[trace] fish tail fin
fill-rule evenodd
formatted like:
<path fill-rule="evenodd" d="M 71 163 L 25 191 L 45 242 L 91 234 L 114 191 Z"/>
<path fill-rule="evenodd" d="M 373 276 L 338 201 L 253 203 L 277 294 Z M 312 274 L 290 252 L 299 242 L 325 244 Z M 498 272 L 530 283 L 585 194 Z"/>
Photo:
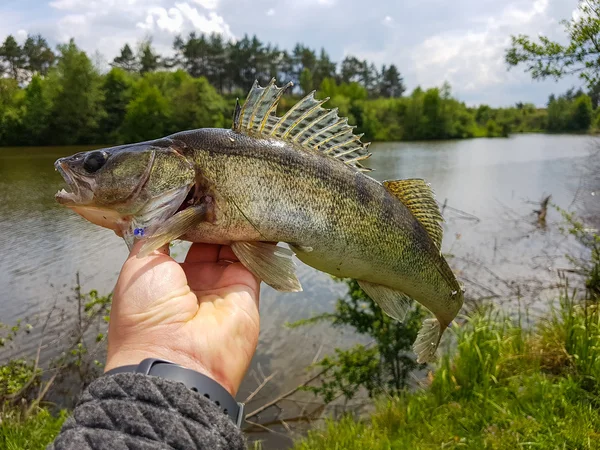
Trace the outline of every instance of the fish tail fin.
<path fill-rule="evenodd" d="M 440 342 L 443 331 L 441 324 L 437 318 L 431 318 L 425 320 L 418 334 L 413 347 L 414 352 L 417 354 L 417 363 L 423 363 L 432 362 L 436 356 L 436 352 Z"/>

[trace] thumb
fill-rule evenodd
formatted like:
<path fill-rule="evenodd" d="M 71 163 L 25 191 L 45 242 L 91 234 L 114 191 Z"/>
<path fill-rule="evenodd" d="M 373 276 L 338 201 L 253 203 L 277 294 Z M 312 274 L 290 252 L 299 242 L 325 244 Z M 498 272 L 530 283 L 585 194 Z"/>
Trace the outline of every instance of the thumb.
<path fill-rule="evenodd" d="M 174 296 L 185 295 L 189 292 L 186 276 L 181 267 L 169 254 L 169 245 L 164 246 L 143 258 L 139 258 L 138 254 L 143 245 L 144 241 L 138 241 L 134 245 L 128 258 L 124 264 L 115 287 L 113 299 L 113 310 L 121 315 L 128 315 L 146 312 Z"/>

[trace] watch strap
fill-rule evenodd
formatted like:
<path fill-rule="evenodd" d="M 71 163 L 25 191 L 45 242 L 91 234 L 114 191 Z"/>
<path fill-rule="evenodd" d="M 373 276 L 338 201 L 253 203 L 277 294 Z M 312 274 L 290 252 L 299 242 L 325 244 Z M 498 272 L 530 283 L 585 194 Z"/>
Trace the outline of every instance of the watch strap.
<path fill-rule="evenodd" d="M 115 368 L 108 371 L 103 375 L 113 375 L 119 373 L 140 373 L 145 375 L 156 376 L 170 380 L 181 382 L 188 388 L 202 395 L 212 402 L 234 422 L 240 428 L 244 417 L 244 403 L 238 403 L 230 393 L 217 382 L 211 378 L 205 375 L 190 369 L 185 368 L 169 361 L 152 358 L 146 358 L 137 365 L 128 365 Z"/>

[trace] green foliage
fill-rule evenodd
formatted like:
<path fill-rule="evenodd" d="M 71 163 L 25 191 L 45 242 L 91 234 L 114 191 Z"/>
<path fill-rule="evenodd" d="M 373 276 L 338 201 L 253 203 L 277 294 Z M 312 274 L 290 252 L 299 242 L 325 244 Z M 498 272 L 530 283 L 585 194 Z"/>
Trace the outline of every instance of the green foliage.
<path fill-rule="evenodd" d="M 129 44 L 124 45 L 108 73 L 100 74 L 87 55 L 76 46 L 74 41 L 58 46 L 58 53 L 54 54 L 42 36 L 29 36 L 22 47 L 9 35 L 0 49 L 0 82 L 0 145 L 95 144 L 116 144 L 157 137 L 183 130 L 201 127 L 228 127 L 236 97 L 244 97 L 255 79 L 264 85 L 274 76 L 281 82 L 290 80 L 296 85 L 280 101 L 280 113 L 287 111 L 303 94 L 317 88 L 319 97 L 331 97 L 326 107 L 335 108 L 369 140 L 387 141 L 394 140 L 457 139 L 476 137 L 505 137 L 513 132 L 561 131 L 584 132 L 591 128 L 598 129 L 600 121 L 593 107 L 600 97 L 600 83 L 591 88 L 589 94 L 569 92 L 549 103 L 548 111 L 521 102 L 512 108 L 469 107 L 452 97 L 449 84 L 424 90 L 418 87 L 407 97 L 401 71 L 394 65 L 384 65 L 379 69 L 367 61 L 348 55 L 339 65 L 332 61 L 324 48 L 319 53 L 299 43 L 290 52 L 262 42 L 255 36 L 245 36 L 235 42 L 227 42 L 219 34 L 205 35 L 192 32 L 186 37 L 177 36 L 172 44 L 176 55 L 165 58 L 156 53 L 149 38 L 138 44 L 135 52 Z"/>
<path fill-rule="evenodd" d="M 561 23 L 569 41 L 567 45 L 563 45 L 544 36 L 539 36 L 539 43 L 524 35 L 512 36 L 512 42 L 511 47 L 507 49 L 505 59 L 509 67 L 517 66 L 523 64 L 526 72 L 530 73 L 533 79 L 544 79 L 549 77 L 558 79 L 570 74 L 577 74 L 592 88 L 600 82 L 599 74 L 600 70 L 600 47 L 598 43 L 600 36 L 600 0 L 579 0 L 577 11 L 570 20 L 563 20 Z"/>
<path fill-rule="evenodd" d="M 307 438 L 297 443 L 295 449 L 382 448 L 413 449 L 450 448 L 510 450 L 516 448 L 597 449 L 600 424 L 600 310 L 596 283 L 599 264 L 600 235 L 588 230 L 570 214 L 562 211 L 566 221 L 565 231 L 581 241 L 591 253 L 580 259 L 573 259 L 576 269 L 588 277 L 586 295 L 582 298 L 575 295 L 564 278 L 558 305 L 534 327 L 524 327 L 507 313 L 501 313 L 485 307 L 451 328 L 457 345 L 452 351 L 445 353 L 434 373 L 428 374 L 428 388 L 411 392 L 401 392 L 379 404 L 376 413 L 366 420 L 347 417 L 338 422 L 328 421 L 323 429 L 310 431 Z"/>
<path fill-rule="evenodd" d="M 29 415 L 24 420 L 18 409 L 11 410 L 2 412 L 2 419 L 0 422 L 0 448 L 7 450 L 43 450 L 51 443 L 59 432 L 63 424 L 67 417 L 67 412 L 63 410 L 56 416 L 52 415 L 48 409 L 44 408 L 37 408 L 34 413 Z"/>
<path fill-rule="evenodd" d="M 209 83 L 205 78 L 199 78 L 195 79 L 184 72 L 180 72 L 181 82 L 170 94 L 168 101 L 170 105 L 178 105 L 173 110 L 171 115 L 170 132 L 175 132 L 190 129 L 209 127 L 227 127 L 225 114 L 229 117 L 230 111 L 227 111 L 226 105 L 223 99 Z"/>
<path fill-rule="evenodd" d="M 72 39 L 68 44 L 58 46 L 60 54 L 57 66 L 49 73 L 50 95 L 51 103 L 50 126 L 53 131 L 49 137 L 50 142 L 57 144 L 80 144 L 97 142 L 96 133 L 101 119 L 104 113 L 101 107 L 102 97 L 100 78 L 88 56 L 76 46 Z"/>
<path fill-rule="evenodd" d="M 0 72 L 7 72 L 14 80 L 21 80 L 21 75 L 20 71 L 25 67 L 25 59 L 23 50 L 12 35 L 8 35 L 3 43 L 0 47 L 0 58 L 4 63 L 1 67 Z"/>
<path fill-rule="evenodd" d="M 138 71 L 138 63 L 137 58 L 134 54 L 129 44 L 125 44 L 121 50 L 120 55 L 114 58 L 111 64 L 114 68 L 119 68 L 127 72 L 134 72 Z"/>
<path fill-rule="evenodd" d="M 22 118 L 22 127 L 24 134 L 23 138 L 28 145 L 34 145 L 39 142 L 43 142 L 47 140 L 49 116 L 51 108 L 51 103 L 45 86 L 45 82 L 39 75 L 35 75 L 25 90 L 24 111 Z"/>
<path fill-rule="evenodd" d="M 600 303 L 600 235 L 592 229 L 586 227 L 582 221 L 578 219 L 574 213 L 570 213 L 560 208 L 555 206 L 561 214 L 566 224 L 561 227 L 561 231 L 574 237 L 578 242 L 582 244 L 586 250 L 586 254 L 580 257 L 572 255 L 566 255 L 577 273 L 585 277 L 585 284 L 588 296 L 592 302 Z"/>
<path fill-rule="evenodd" d="M 449 86 L 445 85 L 442 90 L 435 88 L 424 91 L 419 88 L 415 89 L 409 98 L 386 99 L 370 100 L 363 103 L 363 111 L 361 131 L 365 133 L 369 139 L 382 140 L 452 139 L 473 137 L 477 135 L 477 125 L 474 119 L 472 111 L 468 109 L 464 103 L 459 102 L 450 96 Z"/>
<path fill-rule="evenodd" d="M 35 35 L 33 36 L 28 36 L 23 46 L 23 54 L 26 62 L 24 68 L 32 74 L 38 74 L 43 76 L 47 75 L 50 68 L 54 63 L 56 57 L 45 39 L 40 35 Z"/>
<path fill-rule="evenodd" d="M 22 359 L 17 359 L 15 360 L 10 360 L 7 364 L 0 366 L 0 399 L 5 399 L 7 396 L 18 393 L 27 388 L 31 381 L 34 380 L 41 375 L 41 370 L 35 367 L 33 363 L 28 362 Z"/>
<path fill-rule="evenodd" d="M 406 89 L 403 83 L 403 80 L 396 66 L 392 64 L 389 67 L 383 66 L 381 72 L 381 81 L 379 89 L 379 93 L 382 97 L 389 98 L 394 98 L 401 97 Z"/>
<path fill-rule="evenodd" d="M 553 328 L 546 333 L 525 330 L 505 316 L 488 311 L 474 316 L 459 327 L 453 327 L 458 346 L 454 354 L 445 357 L 432 377 L 430 388 L 400 395 L 379 405 L 375 414 L 367 420 L 359 421 L 348 416 L 338 422 L 328 421 L 323 429 L 311 430 L 307 438 L 297 443 L 295 449 L 336 449 L 340 448 L 399 449 L 462 448 L 468 449 L 561 448 L 597 449 L 597 431 L 600 426 L 600 412 L 597 407 L 600 397 L 600 391 L 590 390 L 587 381 L 588 372 L 556 375 L 550 370 L 553 353 L 548 351 L 547 339 L 560 340 L 565 350 L 573 351 L 561 337 L 567 336 L 579 326 L 561 319 L 553 322 Z M 584 311 L 564 310 L 560 308 L 558 317 L 566 318 L 574 312 L 578 321 L 586 320 Z M 600 342 L 600 334 L 594 333 L 596 347 Z M 575 358 L 576 353 L 568 353 L 568 357 Z"/>
<path fill-rule="evenodd" d="M 102 107 L 105 113 L 101 120 L 101 126 L 103 143 L 119 142 L 120 138 L 119 132 L 121 125 L 124 122 L 128 105 L 131 100 L 132 92 L 133 79 L 126 73 L 125 69 L 113 68 L 104 78 L 101 89 L 103 98 Z"/>
<path fill-rule="evenodd" d="M 312 73 L 309 68 L 304 68 L 301 73 L 299 83 L 302 90 L 304 94 L 308 94 L 309 92 L 313 90 L 313 78 Z"/>
<path fill-rule="evenodd" d="M 591 99 L 589 96 L 581 92 L 573 93 L 573 90 L 569 90 L 565 94 L 558 97 L 551 96 L 548 103 L 548 119 L 547 130 L 553 132 L 586 132 L 591 127 L 593 119 L 593 111 Z"/>
<path fill-rule="evenodd" d="M 157 87 L 152 85 L 144 78 L 136 85 L 135 89 L 134 100 L 128 104 L 122 130 L 122 135 L 124 140 L 130 142 L 149 140 L 164 136 L 169 113 L 169 105 L 165 97 Z"/>
<path fill-rule="evenodd" d="M 322 397 L 326 403 L 342 395 L 348 399 L 352 398 L 362 389 L 366 389 L 370 397 L 385 392 L 395 394 L 400 392 L 406 387 L 409 374 L 418 366 L 412 354 L 411 348 L 422 322 L 423 316 L 422 310 L 417 307 L 408 314 L 404 322 L 395 321 L 385 314 L 378 305 L 365 294 L 355 280 L 346 280 L 349 290 L 347 296 L 338 300 L 334 314 L 325 314 L 291 324 L 292 328 L 329 320 L 334 327 L 352 327 L 357 333 L 370 337 L 375 344 L 371 347 L 359 345 L 347 350 L 335 349 L 335 355 L 326 357 L 316 363 L 316 367 L 323 372 L 322 381 L 318 386 L 310 386 L 305 388 Z"/>
<path fill-rule="evenodd" d="M 156 54 L 151 44 L 151 40 L 147 39 L 149 40 L 145 40 L 140 44 L 138 53 L 139 67 L 139 72 L 142 74 L 155 71 L 160 67 L 160 56 Z"/>

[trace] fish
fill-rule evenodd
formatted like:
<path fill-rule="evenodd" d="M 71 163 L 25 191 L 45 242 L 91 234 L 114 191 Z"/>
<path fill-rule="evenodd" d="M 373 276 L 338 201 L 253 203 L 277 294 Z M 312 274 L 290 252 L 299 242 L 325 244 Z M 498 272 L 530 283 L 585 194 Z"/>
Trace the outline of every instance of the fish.
<path fill-rule="evenodd" d="M 144 257 L 156 249 L 177 239 L 188 241 L 229 245 L 241 263 L 266 284 L 282 292 L 302 291 L 293 257 L 318 270 L 340 278 L 355 278 L 363 290 L 389 317 L 402 322 L 416 300 L 434 315 L 425 319 L 413 345 L 419 364 L 434 361 L 442 335 L 457 315 L 463 305 L 464 291 L 442 254 L 443 220 L 430 185 L 422 179 L 389 180 L 381 183 L 370 176 L 364 162 L 371 154 L 347 119 L 338 115 L 338 110 L 322 107 L 328 98 L 318 100 L 312 91 L 281 116 L 277 114 L 278 102 L 292 83 L 279 87 L 274 79 L 263 88 L 255 81 L 242 107 L 237 101 L 231 129 L 207 128 L 179 132 L 159 139 L 78 153 L 58 160 L 54 164 L 68 186 L 56 194 L 56 200 L 94 224 L 113 230 L 131 247 L 138 240 L 145 241 L 138 257 Z"/>

